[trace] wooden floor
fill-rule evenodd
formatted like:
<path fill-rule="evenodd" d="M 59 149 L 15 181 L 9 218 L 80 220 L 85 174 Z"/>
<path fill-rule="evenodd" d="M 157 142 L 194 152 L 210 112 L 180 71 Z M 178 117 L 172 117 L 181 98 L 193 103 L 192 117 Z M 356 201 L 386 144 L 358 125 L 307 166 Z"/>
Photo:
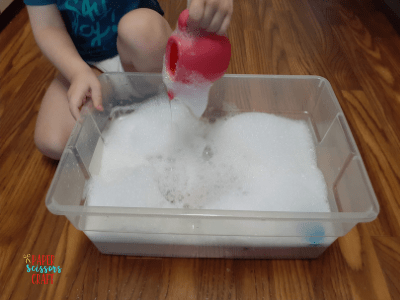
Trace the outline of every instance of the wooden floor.
<path fill-rule="evenodd" d="M 328 79 L 332 85 L 350 126 L 363 158 L 381 207 L 380 215 L 374 222 L 358 225 L 346 236 L 339 239 L 317 260 L 234 260 L 212 259 L 148 259 L 101 255 L 84 234 L 76 229 L 62 216 L 55 216 L 46 209 L 44 199 L 58 164 L 42 156 L 35 147 L 33 140 L 34 127 L 41 99 L 57 71 L 43 56 L 34 41 L 26 9 L 22 10 L 12 22 L 0 35 L 0 224 L 0 299 L 273 299 L 400 299 L 400 38 L 386 18 L 367 1 L 347 0 L 235 0 L 235 10 L 229 31 L 233 52 L 228 73 L 247 74 L 282 74 L 319 75 Z M 54 275 L 54 284 L 34 284 L 26 268 L 25 254 L 55 255 L 55 264 L 62 268 L 61 274 Z M 185 7 L 187 1 L 164 0 L 160 2 L 171 25 L 175 24 L 179 14 Z"/>

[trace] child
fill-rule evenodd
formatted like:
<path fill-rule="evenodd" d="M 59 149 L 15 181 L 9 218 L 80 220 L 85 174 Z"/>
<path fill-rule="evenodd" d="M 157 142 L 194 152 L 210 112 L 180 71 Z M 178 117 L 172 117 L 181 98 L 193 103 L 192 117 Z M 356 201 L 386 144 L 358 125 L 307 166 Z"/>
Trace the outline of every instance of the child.
<path fill-rule="evenodd" d="M 32 29 L 37 43 L 44 54 L 60 72 L 50 85 L 42 101 L 37 120 L 34 139 L 37 147 L 45 155 L 54 159 L 60 158 L 74 125 L 80 114 L 79 108 L 86 102 L 87 98 L 91 98 L 96 109 L 103 111 L 100 84 L 97 77 L 102 72 L 161 72 L 166 43 L 172 31 L 167 21 L 162 17 L 164 13 L 156 0 L 23 0 L 27 6 Z M 190 29 L 202 28 L 218 34 L 225 34 L 229 25 L 233 9 L 233 0 L 192 0 L 189 7 L 189 20 L 188 25 Z"/>

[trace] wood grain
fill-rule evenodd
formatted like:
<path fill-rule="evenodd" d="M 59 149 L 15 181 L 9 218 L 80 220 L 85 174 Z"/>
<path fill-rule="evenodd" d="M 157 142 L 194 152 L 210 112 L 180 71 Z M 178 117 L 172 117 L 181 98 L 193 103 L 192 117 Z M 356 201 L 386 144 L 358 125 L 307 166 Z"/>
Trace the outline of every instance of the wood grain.
<path fill-rule="evenodd" d="M 385 276 L 387 285 L 390 293 L 393 299 L 397 299 L 400 298 L 400 265 L 399 261 L 400 253 L 400 237 L 377 236 L 372 238 L 375 250 L 379 259 L 382 270 Z"/>
<path fill-rule="evenodd" d="M 34 126 L 42 97 L 57 71 L 36 46 L 25 7 L 0 34 L 0 300 L 42 299 L 300 299 L 400 299 L 400 53 L 400 37 L 384 14 L 377 10 L 372 0 L 359 1 L 355 0 L 247 0 L 235 1 L 234 12 L 228 35 L 232 45 L 232 57 L 228 73 L 241 74 L 271 74 L 318 75 L 328 78 L 342 107 L 362 156 L 381 207 L 381 212 L 374 222 L 357 225 L 350 233 L 334 242 L 317 260 L 255 260 L 146 258 L 102 255 L 84 234 L 73 227 L 64 217 L 51 214 L 45 206 L 44 200 L 58 163 L 42 156 L 35 147 L 33 140 Z M 27 273 L 24 255 L 29 254 L 55 255 L 55 265 L 62 267 L 62 273 L 54 275 L 53 284 L 33 284 L 31 273 Z M 180 12 L 186 7 L 186 0 L 159 0 L 169 24 L 174 28 Z"/>

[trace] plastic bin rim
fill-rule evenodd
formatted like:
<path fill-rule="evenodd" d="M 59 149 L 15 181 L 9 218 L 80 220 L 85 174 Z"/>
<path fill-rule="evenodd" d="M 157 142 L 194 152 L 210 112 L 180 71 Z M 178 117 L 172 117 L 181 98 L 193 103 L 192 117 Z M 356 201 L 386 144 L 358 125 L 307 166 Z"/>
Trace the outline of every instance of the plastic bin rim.
<path fill-rule="evenodd" d="M 93 206 L 89 207 L 74 205 L 60 205 L 46 201 L 46 205 L 50 212 L 57 215 L 81 215 L 92 216 L 96 215 L 111 216 L 140 217 L 146 216 L 151 217 L 164 217 L 183 218 L 190 217 L 213 218 L 239 219 L 278 220 L 286 221 L 291 220 L 297 221 L 304 220 L 323 220 L 337 222 L 343 221 L 362 222 L 369 222 L 375 220 L 379 213 L 379 206 L 373 210 L 362 212 L 304 212 L 262 211 L 248 211 L 188 209 L 171 209 L 149 208 L 117 207 Z"/>
<path fill-rule="evenodd" d="M 321 76 L 317 75 L 280 75 L 258 74 L 226 74 L 221 78 L 252 78 L 285 79 L 314 79 L 322 81 L 329 83 L 327 79 Z M 123 72 L 125 73 L 117 72 L 106 72 L 101 74 L 98 78 L 101 79 L 108 76 L 123 76 L 144 77 L 142 76 L 151 77 L 162 77 L 162 73 L 157 73 L 135 72 Z"/>

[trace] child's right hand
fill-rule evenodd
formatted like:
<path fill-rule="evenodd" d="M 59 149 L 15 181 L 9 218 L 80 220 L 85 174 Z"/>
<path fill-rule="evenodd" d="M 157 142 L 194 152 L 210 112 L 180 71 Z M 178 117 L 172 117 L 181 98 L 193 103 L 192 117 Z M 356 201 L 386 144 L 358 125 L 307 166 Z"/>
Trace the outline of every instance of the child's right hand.
<path fill-rule="evenodd" d="M 76 120 L 80 120 L 80 112 L 79 108 L 86 102 L 86 98 L 89 97 L 92 99 L 94 107 L 99 110 L 103 111 L 101 90 L 101 86 L 99 81 L 95 73 L 89 68 L 85 70 L 77 73 L 71 78 L 70 87 L 67 93 L 70 111 L 72 115 Z"/>
<path fill-rule="evenodd" d="M 231 19 L 233 12 L 233 0 L 191 0 L 189 8 L 189 17 L 188 24 L 189 30 L 194 30 L 197 28 L 202 28 L 210 32 L 214 32 L 220 35 L 226 35 Z"/>

